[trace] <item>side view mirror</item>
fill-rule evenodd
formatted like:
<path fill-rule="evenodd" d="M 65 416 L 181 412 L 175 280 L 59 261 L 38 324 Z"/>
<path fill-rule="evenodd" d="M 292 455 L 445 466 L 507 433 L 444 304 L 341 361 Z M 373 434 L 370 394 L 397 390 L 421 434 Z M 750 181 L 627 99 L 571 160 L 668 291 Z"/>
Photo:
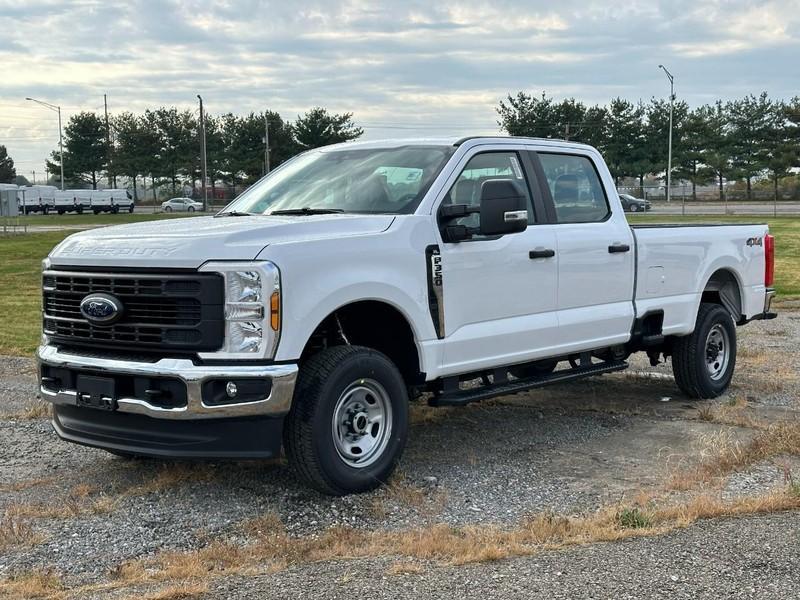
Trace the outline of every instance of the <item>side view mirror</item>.
<path fill-rule="evenodd" d="M 490 236 L 521 232 L 527 228 L 528 222 L 527 199 L 519 187 L 512 179 L 494 179 L 484 181 L 481 187 L 480 204 L 480 234 Z"/>

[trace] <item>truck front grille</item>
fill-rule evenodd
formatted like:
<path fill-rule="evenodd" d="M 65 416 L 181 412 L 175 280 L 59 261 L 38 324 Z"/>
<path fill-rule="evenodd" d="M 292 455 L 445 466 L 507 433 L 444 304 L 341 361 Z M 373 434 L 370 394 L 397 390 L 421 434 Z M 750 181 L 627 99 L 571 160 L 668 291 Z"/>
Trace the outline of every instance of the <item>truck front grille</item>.
<path fill-rule="evenodd" d="M 224 303 L 223 277 L 211 274 L 135 273 L 103 273 L 50 270 L 43 274 L 43 329 L 54 341 L 77 345 L 98 346 L 123 350 L 212 351 L 222 346 L 224 333 L 223 311 Z M 81 301 L 88 295 L 96 293 L 111 294 L 123 304 L 122 317 L 112 325 L 101 325 L 89 322 L 80 310 Z"/>

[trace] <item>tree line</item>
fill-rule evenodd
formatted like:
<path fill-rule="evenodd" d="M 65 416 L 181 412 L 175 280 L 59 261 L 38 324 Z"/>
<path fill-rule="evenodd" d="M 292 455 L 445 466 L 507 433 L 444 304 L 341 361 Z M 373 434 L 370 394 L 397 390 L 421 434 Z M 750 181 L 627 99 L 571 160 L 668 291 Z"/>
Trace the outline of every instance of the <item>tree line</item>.
<path fill-rule="evenodd" d="M 685 101 L 673 102 L 673 139 L 672 180 L 690 181 L 694 200 L 697 186 L 716 182 L 723 200 L 725 180 L 741 180 L 745 182 L 748 200 L 752 198 L 752 186 L 755 181 L 767 177 L 771 180 L 777 198 L 779 181 L 790 175 L 793 168 L 800 167 L 800 96 L 789 101 L 773 100 L 764 93 L 690 109 Z M 497 106 L 498 125 L 510 135 L 565 139 L 583 142 L 597 147 L 602 153 L 617 183 L 626 178 L 635 178 L 642 188 L 647 176 L 666 177 L 669 127 L 669 100 L 652 99 L 647 103 L 614 98 L 607 106 L 588 105 L 571 98 L 558 102 L 544 94 L 539 98 L 521 91 L 514 96 L 510 95 Z"/>
<path fill-rule="evenodd" d="M 191 110 L 180 110 L 174 107 L 162 107 L 139 114 L 125 111 L 106 120 L 100 113 L 83 112 L 72 115 L 64 129 L 64 176 L 69 187 L 82 187 L 89 184 L 95 190 L 101 178 L 108 178 L 109 184 L 116 187 L 116 178 L 125 177 L 130 180 L 134 198 L 138 198 L 137 183 L 150 179 L 154 195 L 156 186 L 169 185 L 174 195 L 186 183 L 195 190 L 201 178 L 201 129 L 198 116 Z M 235 187 L 252 183 L 264 174 L 266 168 L 265 145 L 266 130 L 268 126 L 270 168 L 274 168 L 301 151 L 358 138 L 364 131 L 354 124 L 351 113 L 334 114 L 318 106 L 299 116 L 294 122 L 286 122 L 278 112 L 270 111 L 239 116 L 229 113 L 217 116 L 205 114 L 205 129 L 208 183 L 213 195 L 218 184 Z M 59 175 L 61 154 L 54 149 L 47 163 L 47 171 L 53 175 Z"/>

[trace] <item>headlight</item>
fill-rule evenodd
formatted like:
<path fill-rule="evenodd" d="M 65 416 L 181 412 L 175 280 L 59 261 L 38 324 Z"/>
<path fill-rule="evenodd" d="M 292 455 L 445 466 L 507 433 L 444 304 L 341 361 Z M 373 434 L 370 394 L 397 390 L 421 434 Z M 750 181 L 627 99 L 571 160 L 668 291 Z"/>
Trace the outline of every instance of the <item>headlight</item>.
<path fill-rule="evenodd" d="M 277 349 L 280 333 L 281 318 L 280 275 L 278 268 L 270 261 L 260 262 L 208 262 L 199 269 L 204 272 L 215 272 L 221 274 L 225 281 L 225 304 L 224 308 L 225 328 L 225 340 L 221 349 L 213 353 L 200 353 L 202 358 L 215 358 L 254 359 L 273 358 Z"/>

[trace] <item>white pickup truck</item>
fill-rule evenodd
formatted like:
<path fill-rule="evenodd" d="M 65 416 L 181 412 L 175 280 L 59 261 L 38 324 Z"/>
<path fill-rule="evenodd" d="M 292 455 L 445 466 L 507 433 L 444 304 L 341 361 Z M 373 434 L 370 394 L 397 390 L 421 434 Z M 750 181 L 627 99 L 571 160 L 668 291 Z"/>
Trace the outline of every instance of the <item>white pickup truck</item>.
<path fill-rule="evenodd" d="M 670 357 L 677 385 L 690 398 L 712 398 L 724 392 L 732 379 L 736 357 L 736 325 L 776 316 L 771 310 L 774 244 L 766 225 L 628 225 L 604 160 L 594 148 L 574 143 L 522 138 L 469 138 L 465 139 L 350 143 L 309 151 L 294 158 L 257 183 L 216 216 L 133 224 L 76 233 L 57 246 L 43 264 L 43 342 L 39 349 L 41 394 L 54 404 L 53 424 L 61 438 L 119 454 L 164 457 L 258 458 L 279 455 L 282 445 L 299 478 L 325 493 L 341 494 L 371 489 L 387 479 L 401 455 L 408 435 L 408 399 L 425 394 L 432 405 L 460 405 L 497 395 L 624 369 L 630 353 L 645 351 L 653 363 Z"/>

